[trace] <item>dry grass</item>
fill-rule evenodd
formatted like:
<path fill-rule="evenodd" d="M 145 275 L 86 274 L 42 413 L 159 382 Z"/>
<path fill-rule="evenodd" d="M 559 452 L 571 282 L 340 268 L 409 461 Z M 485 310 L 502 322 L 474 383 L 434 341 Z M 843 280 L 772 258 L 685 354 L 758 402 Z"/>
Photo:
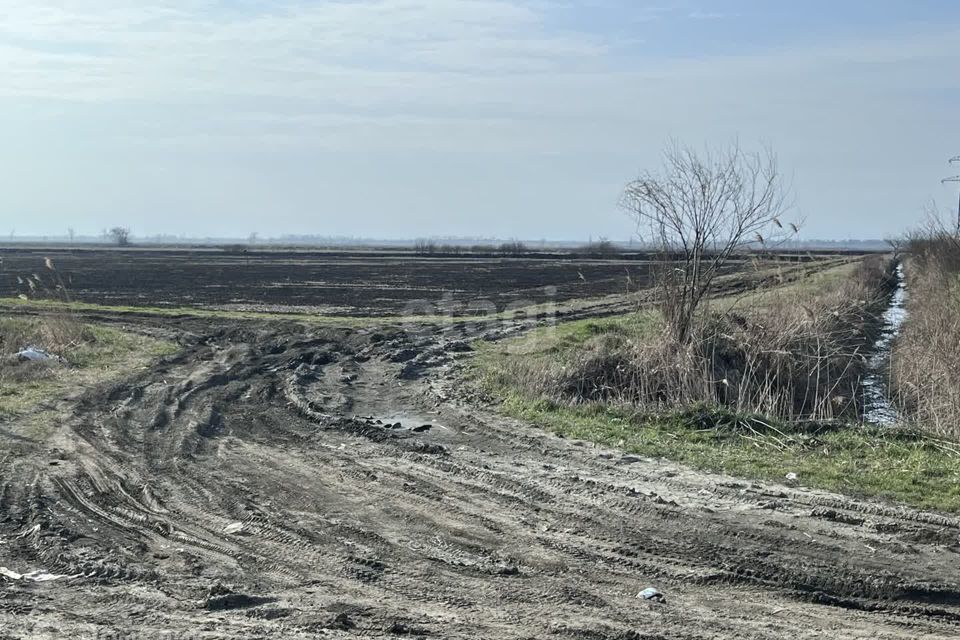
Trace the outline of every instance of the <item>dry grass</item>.
<path fill-rule="evenodd" d="M 69 364 L 74 354 L 97 340 L 90 328 L 69 315 L 54 314 L 31 318 L 0 318 L 0 387 L 6 387 L 30 381 L 48 379 L 54 376 L 57 369 Z M 63 362 L 55 360 L 41 361 L 19 361 L 15 354 L 27 346 L 34 346 L 64 358 Z"/>
<path fill-rule="evenodd" d="M 666 341 L 663 320 L 656 310 L 621 318 L 573 322 L 502 342 L 479 345 L 472 371 L 483 389 L 505 413 L 561 434 L 648 456 L 663 457 L 695 467 L 743 477 L 782 481 L 787 472 L 797 473 L 804 486 L 887 499 L 930 509 L 960 512 L 960 449 L 955 441 L 931 435 L 907 426 L 854 425 L 845 420 L 798 420 L 802 415 L 859 419 L 856 391 L 865 366 L 862 356 L 869 347 L 886 297 L 873 295 L 891 287 L 889 267 L 878 257 L 855 267 L 832 270 L 823 277 L 791 283 L 778 290 L 717 302 L 703 320 L 697 342 L 683 351 Z"/>
<path fill-rule="evenodd" d="M 891 362 L 891 376 L 897 399 L 904 413 L 920 427 L 951 438 L 960 437 L 960 239 L 941 230 L 931 230 L 910 239 L 907 248 L 909 257 L 906 262 L 908 289 L 907 311 L 908 318 L 895 345 Z"/>
<path fill-rule="evenodd" d="M 498 361 L 497 384 L 522 391 L 525 395 L 571 406 L 592 403 L 634 407 L 650 412 L 675 410 L 693 406 L 714 406 L 745 413 L 762 414 L 788 420 L 849 418 L 857 416 L 862 404 L 859 392 L 871 330 L 876 326 L 889 276 L 889 261 L 877 255 L 863 261 L 845 277 L 818 288 L 791 288 L 739 306 L 728 302 L 700 314 L 690 341 L 679 343 L 656 316 L 649 314 L 633 328 L 611 325 L 575 340 L 576 346 L 535 354 L 521 354 Z"/>
<path fill-rule="evenodd" d="M 57 422 L 57 402 L 101 383 L 130 373 L 149 364 L 153 359 L 175 352 L 176 344 L 106 326 L 76 322 L 56 316 L 28 317 L 7 317 L 0 317 L 0 341 L 3 357 L 0 361 L 0 424 L 22 436 L 39 437 Z M 65 358 L 66 364 L 53 361 L 41 362 L 19 362 L 11 355 L 25 343 L 44 348 Z"/>
<path fill-rule="evenodd" d="M 88 328 L 70 314 L 48 314 L 31 318 L 0 318 L 0 356 L 7 357 L 27 346 L 34 345 L 45 349 L 53 353 L 64 354 L 92 340 L 93 336 Z"/>
<path fill-rule="evenodd" d="M 910 504 L 923 508 L 960 513 L 960 459 L 956 443 L 946 442 L 909 429 L 839 424 L 788 423 L 703 408 L 649 416 L 628 408 L 617 408 L 599 404 L 559 406 L 510 394 L 502 397 L 501 410 L 508 415 L 536 424 L 566 437 L 594 442 L 645 456 L 661 457 L 699 468 L 742 477 L 782 482 L 787 472 L 797 473 L 803 486 L 862 496 L 871 496 Z"/>
<path fill-rule="evenodd" d="M 30 346 L 38 347 L 51 353 L 63 357 L 67 363 L 71 354 L 95 340 L 94 333 L 69 310 L 47 313 L 32 318 L 0 318 L 0 383 L 13 383 L 52 377 L 55 368 L 63 364 L 56 361 L 41 361 L 19 362 L 15 356 L 18 351 Z M 65 281 L 50 258 L 45 258 L 45 268 L 38 273 L 23 274 L 17 277 L 20 299 L 27 300 L 37 296 L 58 301 L 66 304 L 70 303 L 70 296 Z"/>

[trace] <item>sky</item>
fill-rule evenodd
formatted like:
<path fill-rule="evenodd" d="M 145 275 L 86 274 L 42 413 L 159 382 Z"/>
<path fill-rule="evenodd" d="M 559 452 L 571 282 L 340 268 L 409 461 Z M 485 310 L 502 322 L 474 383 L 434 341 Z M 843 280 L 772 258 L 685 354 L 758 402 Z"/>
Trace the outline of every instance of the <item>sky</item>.
<path fill-rule="evenodd" d="M 944 211 L 956 203 L 958 185 L 941 185 L 940 179 L 960 172 L 946 160 L 960 154 L 960 3 L 955 0 L 697 0 L 154 0 L 1 0 L 0 5 L 0 235 L 98 234 L 104 227 L 127 226 L 139 237 L 161 234 L 232 237 L 302 234 L 390 238 L 477 236 L 534 240 L 627 239 L 635 227 L 617 204 L 623 186 L 643 170 L 657 168 L 663 148 L 672 141 L 704 149 L 737 142 L 746 149 L 772 147 L 792 189 L 793 217 L 802 218 L 804 238 L 884 238 L 916 225 L 932 198 Z"/>

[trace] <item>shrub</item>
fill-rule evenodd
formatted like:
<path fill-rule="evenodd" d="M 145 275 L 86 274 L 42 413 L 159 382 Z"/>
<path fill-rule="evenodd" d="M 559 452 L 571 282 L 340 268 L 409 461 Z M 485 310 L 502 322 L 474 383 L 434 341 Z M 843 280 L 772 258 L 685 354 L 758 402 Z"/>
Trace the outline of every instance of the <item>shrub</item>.
<path fill-rule="evenodd" d="M 615 256 L 621 253 L 621 249 L 614 243 L 606 239 L 601 239 L 595 242 L 591 242 L 583 246 L 578 252 L 588 256 L 599 257 L 610 257 Z"/>
<path fill-rule="evenodd" d="M 503 254 L 512 255 L 519 255 L 527 253 L 529 251 L 527 247 L 524 243 L 517 241 L 513 241 L 504 243 L 498 246 L 498 251 Z"/>
<path fill-rule="evenodd" d="M 847 277 L 832 286 L 807 290 L 790 288 L 744 310 L 717 309 L 701 312 L 689 339 L 680 341 L 664 322 L 653 338 L 614 328 L 594 333 L 572 348 L 544 355 L 511 358 L 497 364 L 505 381 L 526 394 L 565 404 L 604 403 L 636 407 L 646 411 L 660 411 L 707 405 L 748 413 L 760 413 L 785 419 L 827 419 L 856 416 L 862 408 L 860 389 L 873 328 L 878 325 L 878 313 L 883 307 L 883 292 L 889 281 L 889 267 L 880 256 L 864 261 Z"/>
<path fill-rule="evenodd" d="M 414 250 L 417 254 L 424 255 L 430 255 L 437 252 L 437 245 L 434 241 L 423 239 L 417 239 L 414 244 Z"/>

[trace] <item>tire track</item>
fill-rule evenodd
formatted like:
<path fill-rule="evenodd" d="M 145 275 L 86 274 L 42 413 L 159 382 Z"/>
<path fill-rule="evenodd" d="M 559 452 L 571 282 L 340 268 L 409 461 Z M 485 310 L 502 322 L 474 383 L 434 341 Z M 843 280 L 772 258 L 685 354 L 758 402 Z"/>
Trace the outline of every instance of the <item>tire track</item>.
<path fill-rule="evenodd" d="M 0 603 L 0 621 L 83 606 L 86 624 L 109 626 L 117 614 L 137 625 L 141 612 L 183 631 L 204 624 L 209 597 L 232 603 L 212 637 L 280 633 L 388 634 L 406 624 L 442 637 L 694 638 L 706 636 L 777 637 L 756 622 L 778 611 L 794 624 L 835 637 L 950 637 L 960 633 L 960 563 L 956 563 L 958 519 L 817 492 L 740 482 L 642 458 L 621 465 L 616 453 L 579 445 L 467 407 L 436 401 L 436 379 L 406 377 L 396 352 L 414 348 L 401 330 L 355 331 L 265 327 L 225 329 L 199 338 L 181 354 L 96 398 L 83 398 L 52 443 L 64 461 L 49 467 L 43 457 L 16 460 L 0 478 L 0 562 L 20 568 L 32 563 L 80 578 L 49 583 L 42 595 L 16 585 Z M 637 600 L 637 591 L 653 583 L 669 595 L 664 605 Z M 356 417 L 409 415 L 399 429 Z M 76 619 L 50 613 L 66 631 L 87 629 Z M 410 431 L 428 419 L 431 429 Z"/>

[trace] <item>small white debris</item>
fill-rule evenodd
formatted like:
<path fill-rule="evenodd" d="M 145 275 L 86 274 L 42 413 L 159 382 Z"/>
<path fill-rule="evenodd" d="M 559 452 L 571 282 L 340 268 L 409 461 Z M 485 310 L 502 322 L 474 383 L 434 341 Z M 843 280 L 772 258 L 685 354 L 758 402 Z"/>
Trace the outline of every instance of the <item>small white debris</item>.
<path fill-rule="evenodd" d="M 223 529 L 224 533 L 229 534 L 238 534 L 243 532 L 245 528 L 243 523 L 239 522 L 235 522 L 228 525 Z"/>
<path fill-rule="evenodd" d="M 790 472 L 786 474 L 785 478 L 787 482 L 793 484 L 797 482 L 798 480 L 798 476 L 795 472 Z"/>
<path fill-rule="evenodd" d="M 43 361 L 53 359 L 55 359 L 55 357 L 39 347 L 32 346 L 28 346 L 15 354 L 18 359 L 22 361 Z"/>
<path fill-rule="evenodd" d="M 26 581 L 43 582 L 69 577 L 69 576 L 58 574 L 54 574 L 40 570 L 35 570 L 22 575 L 22 579 Z"/>
<path fill-rule="evenodd" d="M 665 595 L 654 587 L 648 587 L 638 593 L 637 598 L 641 598 L 647 600 L 662 602 L 666 601 Z"/>
<path fill-rule="evenodd" d="M 13 580 L 19 580 L 23 577 L 22 574 L 10 570 L 6 567 L 0 567 L 0 575 Z"/>
<path fill-rule="evenodd" d="M 0 567 L 0 575 L 13 580 L 20 580 L 34 582 L 45 582 L 65 578 L 78 577 L 58 574 L 54 574 L 41 570 L 36 569 L 25 574 L 21 574 L 4 567 Z"/>

